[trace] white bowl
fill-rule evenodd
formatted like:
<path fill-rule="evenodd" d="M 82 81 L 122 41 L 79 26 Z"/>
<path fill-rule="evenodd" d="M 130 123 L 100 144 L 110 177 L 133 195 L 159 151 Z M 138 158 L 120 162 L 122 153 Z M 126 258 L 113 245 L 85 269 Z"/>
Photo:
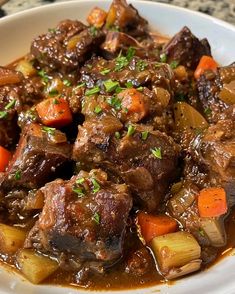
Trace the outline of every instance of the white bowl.
<path fill-rule="evenodd" d="M 0 65 L 5 65 L 22 56 L 29 51 L 31 40 L 38 34 L 44 32 L 53 27 L 61 20 L 70 18 L 85 21 L 86 16 L 92 7 L 99 6 L 106 9 L 111 5 L 109 1 L 83 0 L 53 4 L 33 9 L 0 19 Z M 147 19 L 153 28 L 162 33 L 171 36 L 186 25 L 200 38 L 207 37 L 211 45 L 213 54 L 216 60 L 222 64 L 226 65 L 235 61 L 235 27 L 226 23 L 203 14 L 176 7 L 158 3 L 142 1 L 132 1 L 142 16 Z M 172 294 L 196 294 L 200 293 L 227 294 L 235 294 L 235 269 L 234 271 L 235 257 L 231 254 L 210 269 L 175 282 L 172 286 L 164 285 L 159 285 L 149 288 L 126 291 L 115 291 L 115 293 L 147 294 L 151 293 Z M 25 293 L 30 294 L 71 294 L 84 293 L 83 290 L 50 286 L 34 286 L 15 274 L 0 268 L 0 294 L 21 294 Z M 114 293 L 110 291 L 104 294 Z M 87 294 L 92 292 L 86 291 Z"/>

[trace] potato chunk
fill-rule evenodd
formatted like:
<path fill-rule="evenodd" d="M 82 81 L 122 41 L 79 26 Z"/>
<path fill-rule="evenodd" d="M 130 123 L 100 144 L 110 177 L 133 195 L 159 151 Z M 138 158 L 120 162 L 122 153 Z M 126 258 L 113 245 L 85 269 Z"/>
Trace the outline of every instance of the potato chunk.
<path fill-rule="evenodd" d="M 26 237 L 26 232 L 18 228 L 3 224 L 0 224 L 0 252 L 3 253 L 9 254 L 13 254 L 21 247 L 22 247 Z"/>
<path fill-rule="evenodd" d="M 50 258 L 42 255 L 37 254 L 34 250 L 26 249 L 22 249 L 17 255 L 17 263 L 20 270 L 29 281 L 35 284 L 37 284 L 41 282 L 48 277 L 58 269 L 58 263 Z"/>

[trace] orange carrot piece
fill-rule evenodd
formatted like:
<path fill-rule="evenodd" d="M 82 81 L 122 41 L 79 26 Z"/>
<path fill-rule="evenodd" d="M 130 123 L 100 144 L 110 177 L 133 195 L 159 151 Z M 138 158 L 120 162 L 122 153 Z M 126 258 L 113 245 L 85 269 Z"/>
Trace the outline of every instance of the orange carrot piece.
<path fill-rule="evenodd" d="M 175 232 L 178 228 L 178 224 L 177 221 L 170 217 L 166 215 L 162 215 L 154 216 L 143 212 L 139 212 L 137 215 L 137 226 L 139 227 L 141 236 L 142 236 L 146 243 L 148 243 L 155 237 L 166 234 Z"/>
<path fill-rule="evenodd" d="M 201 217 L 214 217 L 222 215 L 226 213 L 228 209 L 227 205 L 226 196 L 225 190 L 223 188 L 215 187 L 210 187 L 212 188 L 207 188 L 200 191 L 198 198 L 198 205 L 199 213 Z"/>
<path fill-rule="evenodd" d="M 148 111 L 148 108 L 146 104 L 144 95 L 139 91 L 134 88 L 129 88 L 124 90 L 118 94 L 118 98 L 122 101 L 122 108 L 127 110 L 127 115 L 135 117 L 136 122 L 140 120 L 146 116 Z"/>
<path fill-rule="evenodd" d="M 0 147 L 0 172 L 4 172 L 9 163 L 9 162 L 11 158 L 12 157 L 11 152 L 10 152 L 6 149 L 1 146 Z"/>
<path fill-rule="evenodd" d="M 204 55 L 205 56 L 202 56 L 196 69 L 194 73 L 194 75 L 195 79 L 199 79 L 200 75 L 201 75 L 207 70 L 211 70 L 215 71 L 217 69 L 218 65 L 217 63 L 212 57 Z"/>
<path fill-rule="evenodd" d="M 101 28 L 104 24 L 106 20 L 107 14 L 104 10 L 98 7 L 96 7 L 92 9 L 87 18 L 87 22 L 91 25 L 95 26 L 97 28 Z"/>
<path fill-rule="evenodd" d="M 68 103 L 65 99 L 61 98 L 49 98 L 45 100 L 44 100 L 38 104 L 37 103 L 36 110 L 43 124 L 50 127 L 62 127 L 72 122 L 72 116 L 70 108 Z"/>

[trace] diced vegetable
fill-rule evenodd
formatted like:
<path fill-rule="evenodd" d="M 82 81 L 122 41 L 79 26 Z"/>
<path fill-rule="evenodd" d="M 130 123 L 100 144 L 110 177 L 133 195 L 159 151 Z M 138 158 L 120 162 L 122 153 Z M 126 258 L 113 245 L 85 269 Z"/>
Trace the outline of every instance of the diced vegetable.
<path fill-rule="evenodd" d="M 211 243 L 211 245 L 217 247 L 224 246 L 226 242 L 226 236 L 224 227 L 223 222 L 221 218 L 203 218 L 205 217 L 201 218 L 201 226 L 204 231 L 208 237 Z"/>
<path fill-rule="evenodd" d="M 156 95 L 157 101 L 160 102 L 161 106 L 165 108 L 166 107 L 167 107 L 170 101 L 170 99 L 171 97 L 169 92 L 165 89 L 161 87 L 158 87 L 154 88 L 154 91 Z"/>
<path fill-rule="evenodd" d="M 87 22 L 91 25 L 95 26 L 97 28 L 101 28 L 104 24 L 106 20 L 107 14 L 103 9 L 96 7 L 94 7 L 91 11 L 87 18 Z"/>
<path fill-rule="evenodd" d="M 49 98 L 37 104 L 36 109 L 41 120 L 44 125 L 52 127 L 62 127 L 71 123 L 72 121 L 72 115 L 69 106 L 68 102 L 65 99 L 61 98 Z"/>
<path fill-rule="evenodd" d="M 137 216 L 137 226 L 139 226 L 139 230 L 142 238 L 143 238 L 146 243 L 149 243 L 154 237 L 174 232 L 177 230 L 178 226 L 177 222 L 172 218 L 166 215 L 162 215 L 154 216 L 143 212 L 139 212 Z"/>
<path fill-rule="evenodd" d="M 207 188 L 200 191 L 198 198 L 198 205 L 199 213 L 201 217 L 214 217 L 222 215 L 226 213 L 228 209 L 227 205 L 226 196 L 225 190 L 223 188 L 215 187 L 210 187 L 212 188 Z"/>
<path fill-rule="evenodd" d="M 222 89 L 221 90 L 219 94 L 219 98 L 224 102 L 229 105 L 235 104 L 235 80 L 227 84 L 224 84 Z"/>
<path fill-rule="evenodd" d="M 183 276 L 199 270 L 201 266 L 202 260 L 200 259 L 196 259 L 179 268 L 174 268 L 169 271 L 170 272 L 165 275 L 165 278 L 169 280 L 177 278 L 181 276 Z"/>
<path fill-rule="evenodd" d="M 133 88 L 129 88 L 122 91 L 118 94 L 118 98 L 122 101 L 122 108 L 127 110 L 127 114 L 136 116 L 135 117 L 135 121 L 138 121 L 142 119 L 147 115 L 148 109 L 146 104 L 145 101 L 144 95 L 139 91 Z"/>
<path fill-rule="evenodd" d="M 180 130 L 189 129 L 189 130 L 194 129 L 204 129 L 208 127 L 208 124 L 205 118 L 194 108 L 190 105 L 184 102 L 177 102 L 174 106 L 174 112 L 176 128 Z"/>
<path fill-rule="evenodd" d="M 181 232 L 172 233 L 160 236 L 154 238 L 151 243 L 151 247 L 153 251 L 159 266 L 160 271 L 164 274 L 168 274 L 171 269 L 180 267 L 184 266 L 193 261 L 200 259 L 201 249 L 195 238 L 190 234 L 186 232 L 180 231 Z M 195 268 L 198 269 L 198 267 Z"/>
<path fill-rule="evenodd" d="M 0 252 L 4 253 L 13 254 L 21 247 L 22 247 L 26 237 L 26 232 L 18 228 L 3 224 L 0 224 Z"/>
<path fill-rule="evenodd" d="M 204 55 L 205 56 L 202 56 L 196 69 L 194 73 L 195 80 L 196 79 L 197 79 L 207 70 L 211 70 L 215 71 L 217 69 L 218 65 L 217 63 L 212 57 Z"/>
<path fill-rule="evenodd" d="M 18 72 L 11 70 L 6 69 L 8 68 L 0 67 L 0 86 L 4 86 L 4 85 L 20 83 L 22 80 L 22 75 Z"/>
<path fill-rule="evenodd" d="M 6 149 L 1 146 L 0 147 L 0 172 L 4 172 L 9 163 L 10 160 L 12 156 L 10 152 Z"/>
<path fill-rule="evenodd" d="M 26 78 L 29 77 L 34 76 L 32 75 L 36 74 L 36 70 L 30 62 L 24 59 L 19 61 L 16 67 L 16 70 L 22 73 Z"/>
<path fill-rule="evenodd" d="M 35 251 L 27 249 L 22 249 L 17 255 L 17 260 L 18 266 L 20 270 L 31 283 L 37 284 L 39 283 L 48 277 L 58 269 L 58 263 L 54 260 L 48 257 L 37 254 Z"/>

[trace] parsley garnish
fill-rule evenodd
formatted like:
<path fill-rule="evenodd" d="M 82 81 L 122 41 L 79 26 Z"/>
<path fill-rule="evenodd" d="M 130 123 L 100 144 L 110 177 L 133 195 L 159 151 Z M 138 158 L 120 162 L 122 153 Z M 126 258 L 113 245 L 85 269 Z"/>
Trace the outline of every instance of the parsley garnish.
<path fill-rule="evenodd" d="M 92 36 L 92 37 L 96 37 L 98 33 L 98 29 L 95 27 L 93 26 L 89 28 L 89 31 Z"/>
<path fill-rule="evenodd" d="M 53 99 L 53 104 L 58 105 L 59 103 L 58 99 Z"/>
<path fill-rule="evenodd" d="M 167 61 L 167 55 L 165 53 L 161 53 L 163 54 L 160 54 L 160 60 L 162 63 L 166 63 Z"/>
<path fill-rule="evenodd" d="M 204 237 L 205 235 L 204 230 L 202 228 L 198 228 L 200 229 L 198 230 L 200 235 Z"/>
<path fill-rule="evenodd" d="M 54 128 L 43 126 L 42 129 L 44 131 L 51 135 L 54 135 L 54 133 L 56 129 Z"/>
<path fill-rule="evenodd" d="M 208 107 L 204 109 L 204 113 L 208 116 L 209 115 L 211 115 L 212 111 L 209 107 Z"/>
<path fill-rule="evenodd" d="M 120 139 L 121 135 L 120 136 L 120 132 L 116 131 L 118 132 L 115 132 L 115 137 L 116 139 Z"/>
<path fill-rule="evenodd" d="M 74 186 L 72 190 L 74 191 L 72 192 L 75 192 L 78 196 L 79 197 L 83 197 L 85 195 L 82 188 L 75 186 Z"/>
<path fill-rule="evenodd" d="M 8 110 L 12 108 L 12 106 L 13 108 L 16 102 L 16 101 L 14 98 L 12 101 L 8 103 L 5 107 L 5 110 Z"/>
<path fill-rule="evenodd" d="M 125 56 L 119 55 L 116 59 L 115 69 L 113 70 L 118 71 L 120 71 L 129 64 L 129 62 L 127 58 Z"/>
<path fill-rule="evenodd" d="M 100 224 L 100 215 L 96 212 L 95 212 L 92 218 L 97 224 Z"/>
<path fill-rule="evenodd" d="M 119 82 L 115 81 L 113 81 L 110 79 L 106 81 L 103 82 L 105 83 L 103 83 L 107 92 L 111 92 L 115 90 L 119 85 Z"/>
<path fill-rule="evenodd" d="M 136 66 L 137 70 L 141 71 L 145 70 L 148 65 L 146 61 L 142 60 L 138 60 Z"/>
<path fill-rule="evenodd" d="M 68 87 L 71 86 L 71 82 L 68 80 L 63 80 L 63 84 Z"/>
<path fill-rule="evenodd" d="M 6 111 L 0 111 L 0 119 L 5 118 L 6 118 L 8 114 L 7 113 Z"/>
<path fill-rule="evenodd" d="M 141 86 L 136 89 L 141 92 L 142 92 L 144 88 L 144 87 Z"/>
<path fill-rule="evenodd" d="M 157 148 L 156 146 L 154 149 L 151 149 L 152 154 L 157 158 L 160 159 L 162 159 L 161 147 Z"/>
<path fill-rule="evenodd" d="M 177 68 L 177 67 L 179 64 L 179 62 L 177 61 L 173 61 L 170 63 L 170 67 L 173 69 Z"/>
<path fill-rule="evenodd" d="M 52 89 L 49 93 L 50 96 L 57 96 L 59 93 L 57 89 Z"/>
<path fill-rule="evenodd" d="M 148 138 L 149 132 L 147 131 L 143 131 L 141 134 L 142 140 L 146 140 Z"/>
<path fill-rule="evenodd" d="M 102 108 L 98 105 L 97 105 L 94 110 L 95 113 L 98 114 L 102 112 Z"/>
<path fill-rule="evenodd" d="M 129 125 L 128 127 L 127 136 L 132 136 L 133 135 L 135 131 L 135 127 L 133 125 Z"/>
<path fill-rule="evenodd" d="M 78 84 L 75 88 L 76 89 L 83 87 L 87 84 L 83 83 L 80 83 L 82 84 Z"/>
<path fill-rule="evenodd" d="M 128 61 L 129 63 L 130 61 L 133 57 L 134 56 L 136 51 L 133 47 L 129 47 L 127 51 L 126 58 Z"/>
<path fill-rule="evenodd" d="M 51 33 L 55 33 L 56 31 L 56 29 L 54 28 L 50 28 L 47 30 Z"/>
<path fill-rule="evenodd" d="M 103 75 L 104 75 L 108 74 L 111 70 L 111 69 L 106 68 L 101 71 L 99 72 Z"/>
<path fill-rule="evenodd" d="M 99 86 L 95 86 L 94 88 L 86 90 L 85 94 L 86 96 L 90 96 L 96 94 L 100 92 L 100 87 Z"/>
<path fill-rule="evenodd" d="M 38 71 L 38 74 L 42 79 L 44 83 L 48 83 L 49 79 L 49 78 L 46 72 L 42 69 L 43 70 Z"/>
<path fill-rule="evenodd" d="M 93 179 L 92 177 L 91 181 L 93 185 L 93 193 L 97 193 L 100 189 L 100 185 L 99 184 L 94 177 Z"/>
<path fill-rule="evenodd" d="M 84 178 L 80 178 L 76 180 L 76 183 L 79 184 L 83 184 L 85 180 Z"/>
<path fill-rule="evenodd" d="M 16 171 L 14 176 L 15 180 L 20 180 L 21 178 L 21 171 L 19 170 L 17 171 Z"/>
<path fill-rule="evenodd" d="M 122 105 L 121 104 L 121 100 L 119 99 L 115 96 L 112 97 L 107 100 L 108 104 L 115 108 L 116 110 L 120 110 Z"/>
<path fill-rule="evenodd" d="M 132 88 L 133 86 L 132 82 L 130 81 L 129 80 L 126 84 L 125 82 L 125 86 L 128 88 Z"/>

